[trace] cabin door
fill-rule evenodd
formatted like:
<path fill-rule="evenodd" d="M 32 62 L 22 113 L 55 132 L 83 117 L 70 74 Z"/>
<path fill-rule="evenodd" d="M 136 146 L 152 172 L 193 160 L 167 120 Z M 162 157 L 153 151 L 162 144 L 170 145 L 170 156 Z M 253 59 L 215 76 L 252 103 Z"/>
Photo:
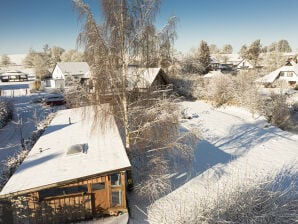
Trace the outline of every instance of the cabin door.
<path fill-rule="evenodd" d="M 94 215 L 98 215 L 101 214 L 108 209 L 108 192 L 107 190 L 104 182 L 100 183 L 93 183 L 92 186 L 92 191 L 94 196 L 93 199 L 93 211 Z"/>

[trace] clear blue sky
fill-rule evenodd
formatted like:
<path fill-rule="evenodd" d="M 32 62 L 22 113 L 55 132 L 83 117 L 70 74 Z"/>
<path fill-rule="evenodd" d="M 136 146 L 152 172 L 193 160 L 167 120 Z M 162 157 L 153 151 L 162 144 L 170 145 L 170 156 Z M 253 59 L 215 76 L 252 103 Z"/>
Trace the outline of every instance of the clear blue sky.
<path fill-rule="evenodd" d="M 287 39 L 294 51 L 298 48 L 298 30 L 297 26 L 298 18 L 298 0 L 164 0 L 159 14 L 156 21 L 157 26 L 162 27 L 170 16 L 176 16 L 180 19 L 177 30 L 178 34 L 178 38 L 176 41 L 176 48 L 180 51 L 186 52 L 192 47 L 197 47 L 201 40 L 205 40 L 210 44 L 215 44 L 220 47 L 227 43 L 232 44 L 236 53 L 243 44 L 248 44 L 254 40 L 260 38 L 263 45 L 267 45 L 274 41 L 282 39 Z M 41 50 L 44 44 L 60 46 L 66 49 L 76 48 L 76 39 L 80 29 L 78 22 L 76 13 L 73 9 L 71 0 L 0 0 L 0 54 L 27 53 L 30 47 L 36 50 Z M 97 0 L 88 0 L 92 5 L 96 11 L 98 9 Z"/>

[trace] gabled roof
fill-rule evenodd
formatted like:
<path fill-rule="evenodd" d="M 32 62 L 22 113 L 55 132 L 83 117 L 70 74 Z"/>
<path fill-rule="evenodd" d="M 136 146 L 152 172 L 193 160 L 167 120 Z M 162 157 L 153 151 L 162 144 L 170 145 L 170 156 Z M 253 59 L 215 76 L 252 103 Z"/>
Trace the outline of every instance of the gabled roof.
<path fill-rule="evenodd" d="M 19 167 L 1 191 L 0 196 L 6 196 L 10 194 L 20 194 L 48 188 L 52 186 L 56 186 L 92 176 L 130 168 L 130 163 L 113 116 L 108 117 L 109 124 L 105 126 L 105 131 L 99 127 L 103 124 L 93 125 L 94 115 L 94 110 L 90 105 L 89 107 L 64 110 L 58 112 L 54 119 L 34 146 L 24 161 Z M 71 155 L 67 155 L 67 150 L 75 145 L 83 145 L 84 151 Z M 109 106 L 105 104 L 97 108 L 100 111 L 109 110 Z M 100 119 L 104 112 L 100 112 L 97 118 Z M 70 118 L 71 124 L 68 123 Z"/>
<path fill-rule="evenodd" d="M 256 82 L 267 83 L 273 83 L 278 77 L 280 73 L 280 72 L 284 72 L 291 71 L 296 73 L 297 75 L 298 73 L 298 64 L 297 64 L 293 66 L 283 66 L 272 72 L 256 80 Z"/>
<path fill-rule="evenodd" d="M 90 72 L 90 68 L 87 62 L 58 62 L 56 66 L 58 66 L 64 75 L 77 75 L 79 74 L 84 75 L 89 72 Z"/>
<path fill-rule="evenodd" d="M 128 67 L 127 73 L 128 89 L 130 90 L 136 88 L 142 89 L 149 88 L 152 84 L 158 75 L 159 73 L 168 83 L 168 79 L 165 75 L 161 68 L 142 68 L 132 67 Z"/>
<path fill-rule="evenodd" d="M 214 56 L 210 56 L 210 62 L 211 64 L 215 64 L 219 63 L 218 59 Z"/>
<path fill-rule="evenodd" d="M 241 60 L 237 66 L 237 68 L 245 67 L 252 68 L 253 68 L 253 66 L 249 60 L 245 59 Z"/>

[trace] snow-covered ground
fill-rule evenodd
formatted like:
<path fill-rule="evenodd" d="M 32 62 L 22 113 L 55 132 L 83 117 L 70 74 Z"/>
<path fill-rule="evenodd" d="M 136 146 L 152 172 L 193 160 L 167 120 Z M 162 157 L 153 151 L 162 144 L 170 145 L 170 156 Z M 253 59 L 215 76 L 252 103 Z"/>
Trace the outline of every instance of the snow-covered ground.
<path fill-rule="evenodd" d="M 229 184 L 236 180 L 246 181 L 257 178 L 261 179 L 271 172 L 278 172 L 283 166 L 290 166 L 298 172 L 298 135 L 288 133 L 270 125 L 261 117 L 253 117 L 248 111 L 234 107 L 228 107 L 216 109 L 209 104 L 198 101 L 192 102 L 181 102 L 182 108 L 188 108 L 188 114 L 198 114 L 197 118 L 182 120 L 182 129 L 199 128 L 202 132 L 204 139 L 197 144 L 193 161 L 178 168 L 170 175 L 173 185 L 172 192 L 151 204 L 138 197 L 134 197 L 132 193 L 129 197 L 129 204 L 131 211 L 130 223 L 147 223 L 146 219 L 151 223 L 179 223 L 179 218 L 183 215 L 191 213 L 196 203 L 203 197 L 215 197 L 219 191 L 227 191 L 232 188 Z M 37 96 L 22 90 L 28 88 L 28 83 L 0 83 L 0 88 L 10 92 L 14 89 L 21 94 L 10 97 L 15 106 L 15 121 L 17 120 L 17 113 L 22 120 L 22 133 L 24 138 L 28 138 L 35 129 L 35 121 L 33 113 L 36 109 L 39 119 L 45 117 L 53 108 L 44 108 L 39 104 L 32 103 L 32 99 Z M 0 161 L 4 159 L 21 149 L 20 138 L 20 128 L 14 121 L 0 130 Z"/>
<path fill-rule="evenodd" d="M 43 120 L 54 108 L 44 107 L 40 104 L 32 103 L 32 99 L 38 96 L 38 94 L 30 94 L 29 89 L 29 82 L 3 83 L 0 82 L 0 88 L 4 94 L 3 93 L 1 97 L 8 99 L 14 104 L 14 115 L 13 120 L 0 130 L 0 173 L 2 169 L 1 161 L 5 160 L 7 157 L 11 156 L 21 149 L 21 134 L 24 139 L 29 138 L 36 129 L 35 125 L 37 121 Z M 18 125 L 17 122 L 22 119 L 22 125 Z M 37 120 L 33 117 L 36 110 Z"/>
<path fill-rule="evenodd" d="M 232 184 L 236 182 L 255 181 L 262 181 L 269 174 L 278 172 L 284 167 L 291 167 L 292 170 L 298 171 L 298 136 L 281 130 L 268 124 L 262 117 L 253 118 L 249 112 L 235 107 L 228 107 L 219 109 L 215 109 L 211 105 L 197 101 L 195 102 L 185 102 L 181 103 L 183 108 L 189 108 L 189 113 L 197 113 L 200 117 L 189 120 L 183 120 L 182 125 L 186 128 L 199 127 L 202 131 L 204 139 L 198 143 L 195 153 L 195 158 L 188 171 L 181 173 L 175 174 L 175 178 L 188 177 L 184 180 L 184 184 L 175 189 L 169 194 L 154 202 L 146 211 L 149 223 L 179 223 L 181 217 L 190 215 L 198 202 L 205 197 L 214 198 L 221 192 L 227 192 L 233 188 Z"/>

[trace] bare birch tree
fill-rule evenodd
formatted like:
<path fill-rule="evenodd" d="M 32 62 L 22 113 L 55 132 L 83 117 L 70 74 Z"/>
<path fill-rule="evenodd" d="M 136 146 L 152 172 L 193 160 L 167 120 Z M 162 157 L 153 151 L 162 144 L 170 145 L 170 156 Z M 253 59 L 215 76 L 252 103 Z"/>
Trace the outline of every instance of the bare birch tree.
<path fill-rule="evenodd" d="M 160 0 L 100 0 L 103 20 L 99 25 L 97 24 L 90 8 L 81 0 L 74 0 L 75 6 L 83 23 L 82 32 L 79 36 L 79 43 L 85 45 L 85 57 L 91 68 L 94 87 L 94 94 L 90 99 L 93 106 L 109 101 L 113 106 L 113 110 L 106 113 L 112 113 L 119 120 L 124 131 L 125 146 L 131 160 L 140 192 L 146 192 L 150 198 L 156 198 L 159 194 L 168 190 L 170 182 L 163 177 L 169 172 L 166 168 L 167 150 L 173 149 L 180 150 L 181 154 L 190 154 L 192 138 L 189 138 L 187 144 L 183 140 L 188 135 L 180 136 L 178 129 L 178 110 L 176 104 L 167 100 L 163 100 L 150 91 L 136 96 L 131 94 L 128 90 L 128 72 L 136 73 L 137 69 L 130 69 L 129 65 L 136 62 L 144 67 L 155 66 L 157 51 L 163 46 L 167 57 L 172 48 L 174 24 L 171 20 L 158 34 L 161 41 L 156 41 L 155 27 L 153 23 L 161 3 Z M 154 190 L 149 190 L 152 177 L 156 180 Z M 106 118 L 101 117 L 101 122 Z M 157 59 L 161 60 L 159 55 Z"/>

